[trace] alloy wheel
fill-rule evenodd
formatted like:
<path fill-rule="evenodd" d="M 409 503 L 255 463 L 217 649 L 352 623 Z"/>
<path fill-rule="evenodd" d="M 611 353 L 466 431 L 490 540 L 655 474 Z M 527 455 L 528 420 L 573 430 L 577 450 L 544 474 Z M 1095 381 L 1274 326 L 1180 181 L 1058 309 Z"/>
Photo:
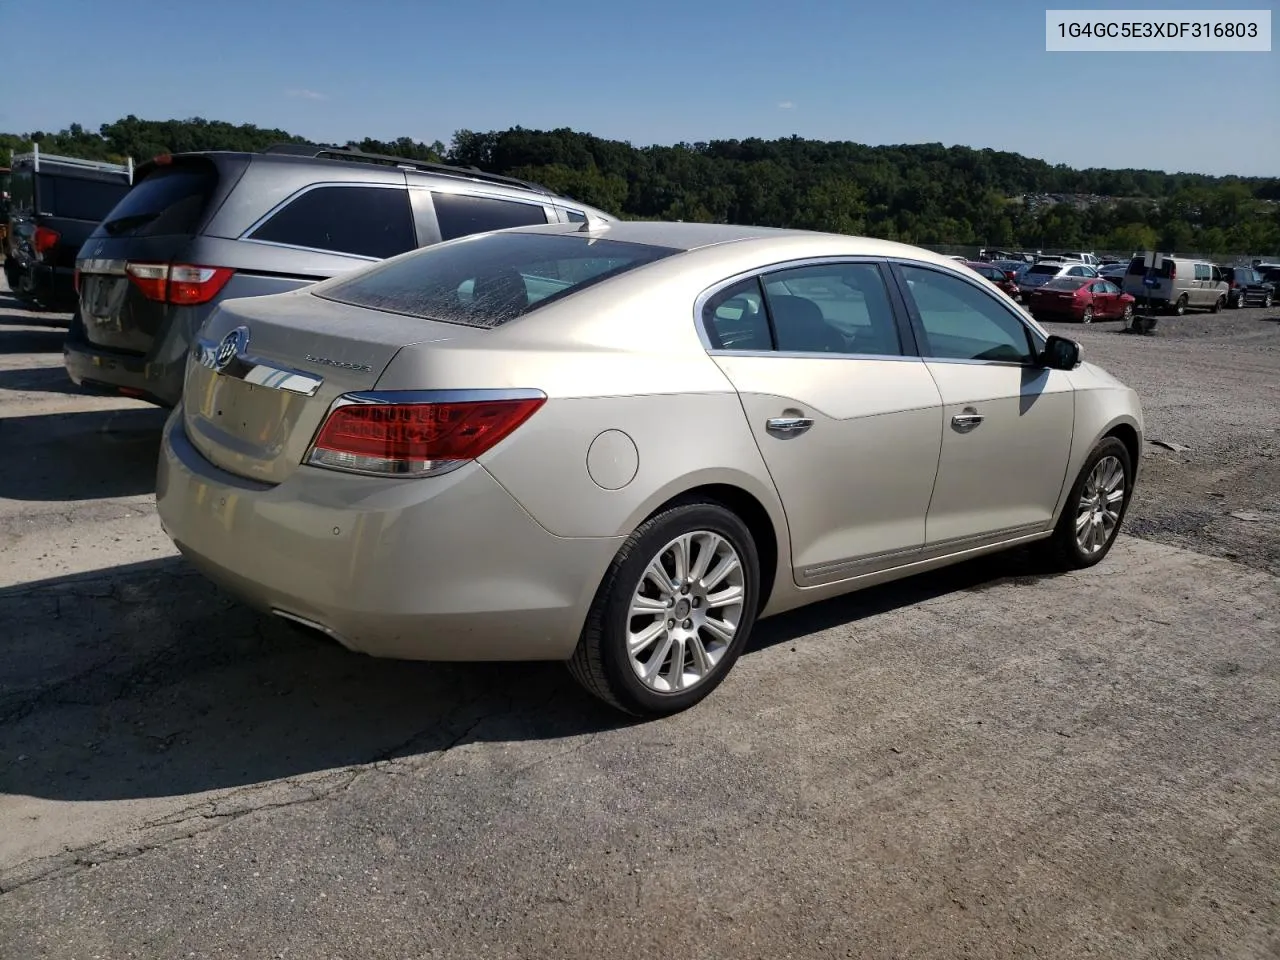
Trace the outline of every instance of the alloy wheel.
<path fill-rule="evenodd" d="M 709 530 L 685 533 L 669 542 L 651 560 L 633 593 L 627 626 L 627 652 L 633 670 L 642 683 L 655 692 L 667 694 L 683 692 L 703 682 L 714 673 L 734 640 L 741 622 L 746 594 L 746 581 L 742 560 L 729 540 Z"/>
<path fill-rule="evenodd" d="M 1125 471 L 1119 459 L 1114 456 L 1105 456 L 1099 460 L 1090 473 L 1082 489 L 1077 507 L 1076 530 L 1076 540 L 1081 552 L 1087 556 L 1095 555 L 1104 548 L 1113 536 L 1118 525 L 1125 496 Z"/>

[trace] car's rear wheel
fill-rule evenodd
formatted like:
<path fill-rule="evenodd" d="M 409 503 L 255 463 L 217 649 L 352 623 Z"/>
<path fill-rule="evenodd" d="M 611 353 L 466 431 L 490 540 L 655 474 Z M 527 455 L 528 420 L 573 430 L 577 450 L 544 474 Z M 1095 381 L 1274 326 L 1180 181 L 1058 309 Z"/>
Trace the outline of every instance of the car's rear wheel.
<path fill-rule="evenodd" d="M 1090 567 L 1102 560 L 1110 550 L 1120 529 L 1132 495 L 1133 464 L 1128 449 L 1116 437 L 1107 437 L 1097 444 L 1081 468 L 1052 537 L 1042 543 L 1044 555 L 1056 568 L 1067 570 Z"/>
<path fill-rule="evenodd" d="M 1262 304 L 1263 309 L 1270 309 L 1271 305 L 1272 307 L 1273 299 L 1272 294 L 1269 292 L 1265 294 Z"/>
<path fill-rule="evenodd" d="M 639 716 L 657 716 L 675 713 L 693 706 L 722 682 L 748 640 L 756 619 L 760 578 L 758 554 L 750 531 L 738 516 L 717 503 L 693 502 L 674 505 L 645 521 L 624 543 L 599 587 L 569 666 L 574 678 L 589 692 L 622 711 Z"/>
<path fill-rule="evenodd" d="M 1215 302 L 1211 309 L 1211 313 L 1219 313 L 1225 305 L 1225 297 L 1219 297 Z"/>
<path fill-rule="evenodd" d="M 1130 324 L 1134 315 L 1134 310 L 1132 304 L 1127 304 L 1124 308 L 1122 316 L 1122 321 L 1126 326 Z"/>
<path fill-rule="evenodd" d="M 1094 312 L 1092 306 L 1085 306 L 1081 316 L 1081 323 L 1088 324 L 1092 323 L 1094 316 Z"/>
<path fill-rule="evenodd" d="M 1178 298 L 1174 305 L 1173 312 L 1176 316 L 1183 316 L 1186 312 L 1188 304 L 1188 298 L 1185 294 Z"/>

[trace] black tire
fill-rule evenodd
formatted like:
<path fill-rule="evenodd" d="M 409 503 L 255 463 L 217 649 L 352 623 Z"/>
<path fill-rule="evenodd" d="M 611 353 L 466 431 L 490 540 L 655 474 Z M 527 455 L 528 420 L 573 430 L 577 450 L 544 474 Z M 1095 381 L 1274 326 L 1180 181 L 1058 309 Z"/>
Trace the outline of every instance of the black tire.
<path fill-rule="evenodd" d="M 1123 442 L 1114 437 L 1105 437 L 1097 444 L 1084 463 L 1072 487 L 1061 516 L 1052 536 L 1038 545 L 1041 556 L 1052 568 L 1063 571 L 1087 568 L 1099 563 L 1109 553 L 1122 526 L 1132 497 L 1134 471 L 1131 457 Z M 1076 539 L 1076 524 L 1082 492 L 1094 468 L 1104 457 L 1115 456 L 1123 468 L 1125 489 L 1119 515 L 1114 527 L 1101 550 L 1093 554 L 1085 554 Z"/>
<path fill-rule="evenodd" d="M 1184 294 L 1176 301 L 1171 311 L 1177 316 L 1182 316 L 1186 313 L 1188 305 L 1188 297 Z"/>
<path fill-rule="evenodd" d="M 1086 306 L 1082 312 L 1081 321 L 1084 324 L 1092 324 L 1094 313 L 1092 306 Z"/>
<path fill-rule="evenodd" d="M 644 718 L 673 714 L 689 708 L 711 693 L 725 678 L 748 641 L 756 620 L 760 576 L 758 552 L 749 530 L 738 516 L 718 503 L 698 501 L 674 504 L 642 523 L 622 545 L 596 593 L 576 649 L 568 663 L 572 676 L 590 693 L 623 712 Z M 725 538 L 736 551 L 743 570 L 743 602 L 738 627 L 728 647 L 707 676 L 689 689 L 676 693 L 663 693 L 650 689 L 636 676 L 626 649 L 632 596 L 648 565 L 668 543 L 685 533 L 706 530 Z"/>
<path fill-rule="evenodd" d="M 1262 305 L 1263 309 L 1270 309 L 1273 303 L 1273 297 L 1271 293 L 1267 293 L 1264 298 Z"/>
<path fill-rule="evenodd" d="M 1225 297 L 1219 297 L 1215 302 L 1210 311 L 1215 314 L 1219 313 L 1225 306 Z"/>

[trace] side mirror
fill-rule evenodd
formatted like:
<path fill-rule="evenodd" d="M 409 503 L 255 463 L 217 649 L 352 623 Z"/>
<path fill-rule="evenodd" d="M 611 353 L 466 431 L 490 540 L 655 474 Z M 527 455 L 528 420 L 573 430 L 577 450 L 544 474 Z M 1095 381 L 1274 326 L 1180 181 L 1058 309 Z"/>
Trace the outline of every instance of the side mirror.
<path fill-rule="evenodd" d="M 1043 366 L 1050 369 L 1071 370 L 1080 365 L 1082 358 L 1081 346 L 1076 342 L 1066 338 L 1055 335 L 1050 335 L 1040 356 L 1040 361 Z"/>

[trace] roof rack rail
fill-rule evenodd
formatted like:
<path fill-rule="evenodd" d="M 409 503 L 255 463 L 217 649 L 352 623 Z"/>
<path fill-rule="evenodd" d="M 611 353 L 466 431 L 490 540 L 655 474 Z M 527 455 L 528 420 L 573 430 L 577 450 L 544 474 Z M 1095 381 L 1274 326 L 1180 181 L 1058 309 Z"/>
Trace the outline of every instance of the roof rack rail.
<path fill-rule="evenodd" d="M 16 166 L 19 161 L 31 161 L 35 172 L 40 172 L 40 162 L 54 163 L 60 166 L 67 166 L 107 173 L 125 173 L 131 185 L 133 181 L 134 171 L 134 162 L 132 157 L 128 157 L 126 163 L 122 164 L 41 153 L 38 142 L 33 142 L 32 151 L 19 154 L 11 150 L 10 167 Z"/>
<path fill-rule="evenodd" d="M 264 149 L 262 153 L 288 155 L 395 166 L 462 178 L 515 186 L 549 196 L 556 196 L 555 192 L 540 184 L 515 178 L 489 173 L 473 166 L 466 167 L 367 152 L 352 148 L 310 144 L 282 143 Z"/>

